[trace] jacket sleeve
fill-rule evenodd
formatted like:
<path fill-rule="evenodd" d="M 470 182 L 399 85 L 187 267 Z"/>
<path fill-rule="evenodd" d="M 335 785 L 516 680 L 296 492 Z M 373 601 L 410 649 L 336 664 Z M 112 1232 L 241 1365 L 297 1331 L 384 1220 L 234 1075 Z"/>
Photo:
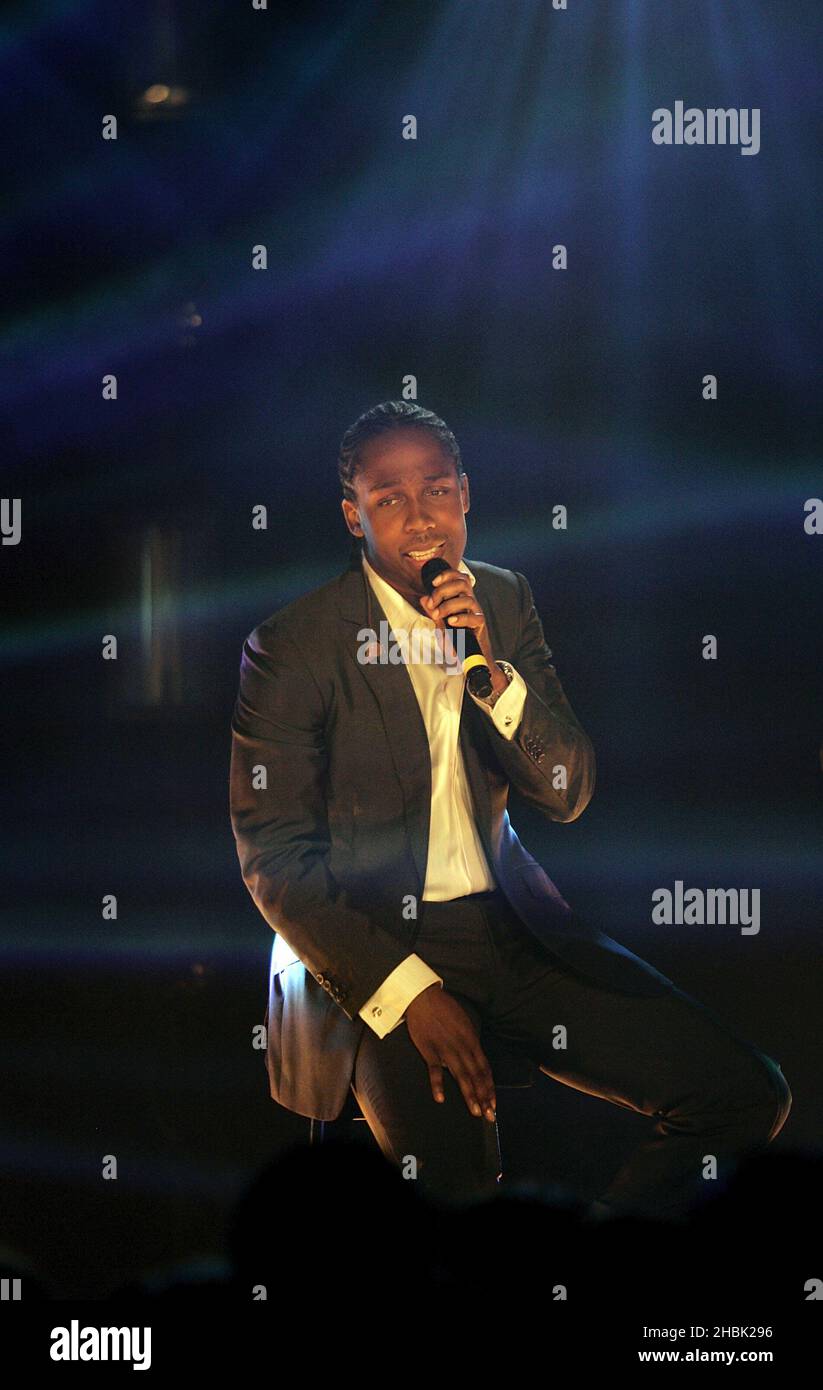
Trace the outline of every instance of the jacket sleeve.
<path fill-rule="evenodd" d="M 231 721 L 230 814 L 243 880 L 261 914 L 350 1018 L 356 1019 L 362 1006 L 409 954 L 409 948 L 354 903 L 329 869 L 330 841 L 325 790 L 327 759 L 324 733 L 325 711 L 322 695 L 308 665 L 289 636 L 269 622 L 255 629 L 244 642 L 238 694 Z"/>
<path fill-rule="evenodd" d="M 582 814 L 592 797 L 595 780 L 595 755 L 593 746 L 573 712 L 551 662 L 552 653 L 546 643 L 529 584 L 522 574 L 515 572 L 520 589 L 521 611 L 520 633 L 510 662 L 525 682 L 527 690 L 521 718 L 513 738 L 504 737 L 490 719 L 486 722 L 491 749 L 509 781 L 525 799 L 536 806 L 552 821 L 571 822 Z M 553 785 L 563 780 L 559 768 L 565 768 L 565 787 Z"/>

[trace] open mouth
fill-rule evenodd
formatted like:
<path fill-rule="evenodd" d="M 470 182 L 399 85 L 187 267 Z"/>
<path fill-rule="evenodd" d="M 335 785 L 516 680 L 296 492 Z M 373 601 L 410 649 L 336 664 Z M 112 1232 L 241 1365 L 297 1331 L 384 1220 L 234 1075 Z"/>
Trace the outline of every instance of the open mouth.
<path fill-rule="evenodd" d="M 438 555 L 442 550 L 445 544 L 445 540 L 425 550 L 417 550 L 406 552 L 407 557 L 412 559 L 416 563 L 422 564 Z"/>

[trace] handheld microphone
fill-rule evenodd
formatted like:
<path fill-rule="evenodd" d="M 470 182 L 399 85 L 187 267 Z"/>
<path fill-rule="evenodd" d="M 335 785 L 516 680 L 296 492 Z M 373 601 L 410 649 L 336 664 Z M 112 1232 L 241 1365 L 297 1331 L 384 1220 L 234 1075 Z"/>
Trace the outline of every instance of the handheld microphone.
<path fill-rule="evenodd" d="M 493 691 L 491 675 L 472 628 L 463 628 L 466 654 L 462 662 L 462 668 L 471 693 L 482 699 L 487 698 Z M 452 567 L 441 557 L 434 557 L 426 562 L 421 568 L 421 578 L 428 595 L 434 595 L 434 579 L 438 574 Z"/>

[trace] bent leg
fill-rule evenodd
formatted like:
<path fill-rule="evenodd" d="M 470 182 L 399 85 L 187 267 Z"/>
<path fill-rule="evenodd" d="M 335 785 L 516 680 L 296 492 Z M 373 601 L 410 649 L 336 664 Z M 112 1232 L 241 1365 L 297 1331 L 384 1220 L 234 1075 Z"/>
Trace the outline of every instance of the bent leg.
<path fill-rule="evenodd" d="M 648 1090 L 656 1120 L 653 1137 L 639 1146 L 598 1199 L 613 1210 L 633 1209 L 657 1217 L 680 1219 L 719 1185 L 728 1182 L 741 1158 L 765 1147 L 777 1134 L 787 1119 L 793 1099 L 779 1064 L 752 1044 L 737 1037 L 696 1000 L 680 991 L 674 992 L 669 1009 L 660 1010 L 657 1039 L 662 1051 L 656 1079 Z M 632 1090 L 635 1102 L 646 1098 Z"/>
<path fill-rule="evenodd" d="M 712 1191 L 711 1176 L 726 1182 L 742 1157 L 770 1143 L 786 1121 L 792 1096 L 778 1063 L 747 1041 L 736 1036 L 701 1003 L 676 987 L 652 998 L 607 989 L 556 964 L 521 940 L 517 945 L 517 965 L 510 987 L 501 991 L 489 1027 L 530 1056 L 545 1074 L 567 1085 L 656 1119 L 653 1137 L 640 1144 L 599 1198 L 596 1209 L 674 1219 L 683 1219 L 698 1200 Z"/>

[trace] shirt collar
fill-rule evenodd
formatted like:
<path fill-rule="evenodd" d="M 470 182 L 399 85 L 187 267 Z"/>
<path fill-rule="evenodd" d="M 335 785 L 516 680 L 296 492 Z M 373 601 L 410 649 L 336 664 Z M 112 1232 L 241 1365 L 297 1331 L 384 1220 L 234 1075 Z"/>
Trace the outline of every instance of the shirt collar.
<path fill-rule="evenodd" d="M 412 604 L 381 576 L 377 574 L 363 553 L 361 558 L 363 569 L 391 625 L 409 629 L 417 624 L 435 627 L 434 621 Z M 476 578 L 462 559 L 458 566 L 458 570 L 468 575 L 473 587 L 476 583 Z"/>

